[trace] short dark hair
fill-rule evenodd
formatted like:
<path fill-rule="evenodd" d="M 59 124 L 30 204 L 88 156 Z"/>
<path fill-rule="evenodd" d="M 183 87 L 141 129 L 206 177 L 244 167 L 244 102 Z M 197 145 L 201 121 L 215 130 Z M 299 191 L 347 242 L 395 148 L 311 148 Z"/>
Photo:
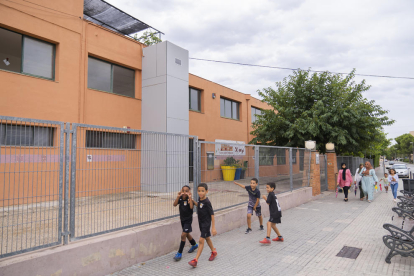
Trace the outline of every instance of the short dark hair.
<path fill-rule="evenodd" d="M 251 181 L 255 181 L 257 185 L 258 182 L 258 179 L 256 178 L 252 178 Z"/>
<path fill-rule="evenodd" d="M 208 185 L 205 183 L 200 183 L 198 186 L 198 188 L 201 187 L 205 188 L 206 192 L 208 189 Z"/>
<path fill-rule="evenodd" d="M 269 187 L 275 189 L 276 188 L 276 184 L 274 182 L 270 182 L 265 185 L 269 185 Z"/>
<path fill-rule="evenodd" d="M 182 188 L 187 187 L 190 191 L 191 189 L 191 187 L 190 186 L 186 184 L 187 185 L 183 185 Z"/>

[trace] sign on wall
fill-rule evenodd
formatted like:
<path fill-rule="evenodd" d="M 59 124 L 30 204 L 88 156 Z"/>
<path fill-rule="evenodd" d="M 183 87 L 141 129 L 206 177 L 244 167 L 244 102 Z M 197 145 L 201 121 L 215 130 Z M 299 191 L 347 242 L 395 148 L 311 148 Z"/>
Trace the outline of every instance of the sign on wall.
<path fill-rule="evenodd" d="M 319 163 L 319 154 L 315 154 L 315 158 L 317 166 Z"/>
<path fill-rule="evenodd" d="M 216 156 L 235 155 L 244 156 L 245 154 L 245 147 L 244 145 L 245 143 L 241 141 L 237 141 L 221 140 L 216 139 L 215 142 L 220 144 L 215 144 L 215 154 Z"/>

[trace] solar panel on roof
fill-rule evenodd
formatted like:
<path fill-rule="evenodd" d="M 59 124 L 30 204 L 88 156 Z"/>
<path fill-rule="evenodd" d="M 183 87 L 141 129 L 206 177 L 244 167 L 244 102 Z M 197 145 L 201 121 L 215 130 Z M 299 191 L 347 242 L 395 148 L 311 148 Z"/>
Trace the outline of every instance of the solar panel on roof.
<path fill-rule="evenodd" d="M 123 34 L 128 35 L 139 32 L 146 29 L 150 28 L 155 29 L 150 26 L 128 14 L 106 2 L 102 0 L 84 0 L 84 19 L 88 20 L 94 23 L 99 25 L 104 26 L 114 31 L 119 32 Z"/>

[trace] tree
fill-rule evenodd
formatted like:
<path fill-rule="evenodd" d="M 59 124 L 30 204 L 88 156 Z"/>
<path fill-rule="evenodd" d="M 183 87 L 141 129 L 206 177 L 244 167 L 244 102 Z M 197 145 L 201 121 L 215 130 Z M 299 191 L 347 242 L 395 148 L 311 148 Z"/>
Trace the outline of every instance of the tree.
<path fill-rule="evenodd" d="M 162 42 L 162 41 L 156 34 L 156 33 L 148 31 L 144 31 L 143 35 L 138 38 L 137 34 L 134 35 L 134 39 L 148 46 L 156 44 Z"/>
<path fill-rule="evenodd" d="M 337 153 L 358 155 L 369 151 L 373 152 L 378 145 L 389 145 L 389 141 L 385 137 L 382 126 L 393 124 L 394 120 L 389 119 L 386 115 L 388 111 L 363 97 L 362 93 L 370 89 L 364 80 L 360 83 L 354 83 L 355 70 L 345 77 L 327 72 L 311 74 L 309 70 L 298 70 L 282 81 L 276 83 L 276 90 L 270 87 L 258 91 L 264 102 L 268 103 L 273 109 L 263 111 L 253 125 L 254 130 L 250 133 L 256 136 L 250 143 L 294 147 L 304 147 L 305 140 L 315 140 L 319 151 L 325 153 L 325 144 L 329 142 L 335 143 Z"/>
<path fill-rule="evenodd" d="M 395 138 L 396 143 L 395 147 L 399 154 L 403 156 L 400 156 L 404 158 L 406 157 L 413 153 L 413 146 L 410 142 L 414 143 L 414 136 L 411 136 L 413 135 L 406 133 L 408 134 L 404 134 Z"/>

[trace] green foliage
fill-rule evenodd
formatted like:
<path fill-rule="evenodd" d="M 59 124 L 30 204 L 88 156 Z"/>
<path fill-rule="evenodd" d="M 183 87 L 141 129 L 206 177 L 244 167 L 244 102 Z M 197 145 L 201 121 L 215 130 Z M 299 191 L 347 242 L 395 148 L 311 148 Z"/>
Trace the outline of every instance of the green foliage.
<path fill-rule="evenodd" d="M 145 31 L 142 36 L 138 38 L 136 33 L 134 36 L 134 39 L 148 46 L 160 43 L 162 40 L 154 33 L 149 31 Z"/>
<path fill-rule="evenodd" d="M 411 142 L 414 143 L 414 136 L 411 136 L 413 135 L 406 133 L 408 134 L 404 134 L 395 138 L 396 144 L 396 149 L 399 154 L 403 157 L 407 156 L 413 153 L 413 144 L 411 144 Z"/>
<path fill-rule="evenodd" d="M 223 161 L 223 165 L 226 166 L 237 166 L 235 165 L 239 162 L 232 157 L 228 157 Z"/>
<path fill-rule="evenodd" d="M 354 83 L 355 70 L 345 77 L 327 72 L 318 73 L 302 70 L 298 70 L 282 81 L 276 83 L 276 90 L 270 87 L 258 91 L 264 102 L 268 103 L 273 109 L 263 111 L 254 124 L 252 134 L 257 136 L 249 143 L 281 146 L 298 147 L 303 148 L 306 140 L 316 140 L 318 151 L 325 153 L 325 144 L 329 142 L 334 143 L 337 154 L 367 155 L 379 153 L 390 144 L 382 130 L 382 126 L 393 124 L 394 120 L 389 119 L 386 115 L 388 111 L 363 97 L 362 93 L 369 90 L 370 86 L 366 84 L 364 79 L 361 83 Z"/>

